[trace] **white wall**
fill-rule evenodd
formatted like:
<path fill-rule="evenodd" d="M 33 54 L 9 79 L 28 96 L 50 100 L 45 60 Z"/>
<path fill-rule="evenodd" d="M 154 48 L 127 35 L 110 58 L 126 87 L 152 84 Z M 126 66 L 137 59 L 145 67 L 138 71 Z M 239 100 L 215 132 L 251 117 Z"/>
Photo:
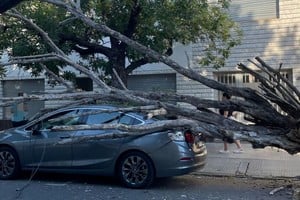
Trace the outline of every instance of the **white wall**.
<path fill-rule="evenodd" d="M 268 19 L 247 21 L 239 21 L 240 26 L 243 31 L 243 37 L 242 44 L 234 48 L 230 57 L 226 63 L 226 67 L 219 70 L 220 71 L 231 71 L 236 70 L 236 65 L 241 62 L 248 65 L 247 59 L 251 59 L 257 56 L 261 57 L 265 61 L 274 68 L 278 68 L 280 63 L 283 63 L 283 68 L 289 69 L 293 69 L 293 84 L 298 88 L 300 88 L 300 0 L 279 0 L 279 18 Z M 190 81 L 191 89 L 197 89 L 196 94 L 199 92 L 198 96 L 202 96 L 205 98 L 216 98 L 216 93 L 203 86 L 195 87 L 194 83 Z M 201 45 L 196 43 L 193 47 L 193 57 L 196 58 L 200 53 Z M 186 83 L 184 88 L 178 92 L 186 94 L 192 94 L 192 91 L 184 90 L 189 88 L 188 83 Z M 213 76 L 211 69 L 207 68 L 208 78 Z M 201 93 L 197 90 L 201 90 Z"/>

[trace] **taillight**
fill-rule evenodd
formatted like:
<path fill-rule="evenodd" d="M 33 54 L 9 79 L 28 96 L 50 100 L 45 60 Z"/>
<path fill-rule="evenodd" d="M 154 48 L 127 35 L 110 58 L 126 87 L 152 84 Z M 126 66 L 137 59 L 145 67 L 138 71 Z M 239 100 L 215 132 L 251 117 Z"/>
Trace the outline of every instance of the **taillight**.
<path fill-rule="evenodd" d="M 190 144 L 193 144 L 195 142 L 195 138 L 193 134 L 189 131 L 187 131 L 184 133 L 185 139 L 185 141 Z"/>
<path fill-rule="evenodd" d="M 194 144 L 195 142 L 195 136 L 189 131 L 184 131 L 186 132 L 180 131 L 176 131 L 174 132 L 169 132 L 168 135 L 169 136 L 171 140 L 176 141 L 185 141 L 190 144 Z"/>
<path fill-rule="evenodd" d="M 184 135 L 182 131 L 176 131 L 174 132 L 169 132 L 168 135 L 171 140 L 176 141 L 184 141 L 185 139 Z"/>

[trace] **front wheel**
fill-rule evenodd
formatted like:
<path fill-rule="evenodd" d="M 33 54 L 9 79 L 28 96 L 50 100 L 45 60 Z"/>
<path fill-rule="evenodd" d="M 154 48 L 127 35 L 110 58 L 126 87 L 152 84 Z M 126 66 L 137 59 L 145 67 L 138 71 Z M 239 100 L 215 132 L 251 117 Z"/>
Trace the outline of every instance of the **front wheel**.
<path fill-rule="evenodd" d="M 126 187 L 133 188 L 144 188 L 150 186 L 153 182 L 155 178 L 155 172 L 154 167 L 151 160 L 148 156 L 141 152 L 129 152 L 121 157 L 120 161 L 118 165 L 117 170 L 118 176 L 120 180 Z"/>
<path fill-rule="evenodd" d="M 15 151 L 10 148 L 4 147 L 0 147 L 0 179 L 4 180 L 8 179 L 12 179 L 16 177 L 20 172 L 20 165 L 18 157 Z"/>

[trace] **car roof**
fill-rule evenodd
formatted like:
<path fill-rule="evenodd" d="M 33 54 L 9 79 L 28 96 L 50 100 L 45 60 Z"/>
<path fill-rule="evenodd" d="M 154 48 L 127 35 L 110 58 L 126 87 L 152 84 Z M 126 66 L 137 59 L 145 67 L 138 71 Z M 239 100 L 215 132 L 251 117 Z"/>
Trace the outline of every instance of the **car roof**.
<path fill-rule="evenodd" d="M 61 112 L 70 110 L 71 109 L 104 109 L 102 110 L 109 109 L 115 109 L 125 107 L 129 107 L 127 106 L 117 105 L 99 104 L 82 104 L 80 105 L 73 105 L 55 109 L 56 108 L 50 109 L 45 109 L 45 110 L 38 113 L 29 120 L 29 121 L 33 121 L 40 118 L 41 117 L 43 118 L 53 114 Z M 154 118 L 148 119 L 146 118 L 146 114 L 139 112 L 129 111 L 131 112 L 123 112 L 131 116 L 143 121 L 145 123 L 153 123 L 151 122 L 158 120 Z"/>
<path fill-rule="evenodd" d="M 97 109 L 115 109 L 119 107 L 117 106 L 110 105 L 94 104 L 89 104 L 87 105 L 78 105 L 74 106 L 66 107 L 68 109 L 72 108 L 72 109 L 76 108 L 83 109 L 94 109 L 92 108 Z"/>
<path fill-rule="evenodd" d="M 55 110 L 55 112 L 58 112 L 71 109 L 104 109 L 102 110 L 111 109 L 115 109 L 125 107 L 127 106 L 116 105 L 100 104 L 88 104 L 86 105 L 82 105 L 70 106 Z M 126 112 L 124 113 L 129 114 L 137 118 L 144 120 L 144 118 L 146 115 L 140 112 L 135 112 L 129 111 L 131 112 Z"/>
<path fill-rule="evenodd" d="M 117 105 L 99 104 L 90 104 L 86 105 L 81 105 L 68 107 L 73 109 L 75 108 L 82 109 L 104 109 L 102 110 L 109 109 L 114 109 L 128 107 L 128 106 Z M 146 119 L 146 114 L 145 114 L 141 112 L 137 112 L 132 111 L 128 112 L 123 112 L 131 116 L 137 118 L 147 123 L 148 122 L 154 122 L 152 121 L 156 119 Z"/>

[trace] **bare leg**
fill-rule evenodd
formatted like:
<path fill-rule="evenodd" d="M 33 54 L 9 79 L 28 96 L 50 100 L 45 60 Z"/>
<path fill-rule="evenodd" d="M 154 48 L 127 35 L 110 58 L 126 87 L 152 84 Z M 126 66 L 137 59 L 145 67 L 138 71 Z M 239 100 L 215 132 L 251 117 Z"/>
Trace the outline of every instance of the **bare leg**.
<path fill-rule="evenodd" d="M 241 145 L 240 140 L 234 140 L 235 143 L 238 149 L 242 149 Z"/>
<path fill-rule="evenodd" d="M 236 153 L 240 153 L 244 152 L 241 146 L 240 140 L 235 140 L 234 143 L 236 144 L 237 148 L 238 149 L 232 152 Z"/>
<path fill-rule="evenodd" d="M 223 153 L 229 153 L 228 149 L 228 145 L 226 141 L 225 140 L 223 141 L 224 149 L 223 149 L 218 152 Z"/>
<path fill-rule="evenodd" d="M 224 151 L 228 151 L 228 146 L 227 142 L 224 142 Z"/>

